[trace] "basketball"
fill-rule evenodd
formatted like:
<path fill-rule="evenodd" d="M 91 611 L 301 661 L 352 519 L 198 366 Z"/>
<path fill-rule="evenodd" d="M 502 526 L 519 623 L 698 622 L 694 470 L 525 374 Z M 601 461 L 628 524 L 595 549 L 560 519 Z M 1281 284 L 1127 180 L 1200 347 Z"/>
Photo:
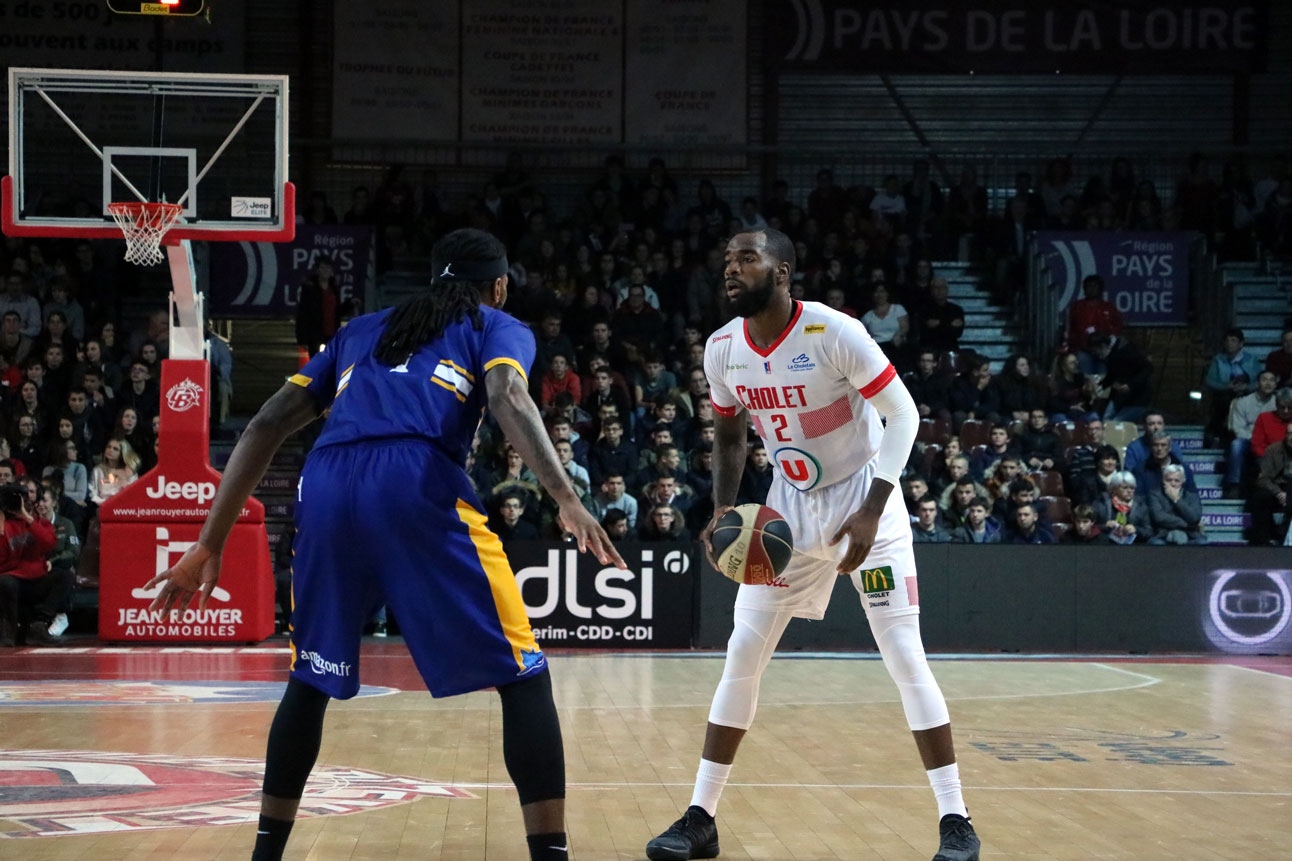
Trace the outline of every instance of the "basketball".
<path fill-rule="evenodd" d="M 792 534 L 788 523 L 780 513 L 764 505 L 749 503 L 738 507 L 719 518 L 710 540 L 718 569 L 723 575 L 739 583 L 751 585 L 768 585 L 784 572 L 790 561 L 793 550 Z"/>

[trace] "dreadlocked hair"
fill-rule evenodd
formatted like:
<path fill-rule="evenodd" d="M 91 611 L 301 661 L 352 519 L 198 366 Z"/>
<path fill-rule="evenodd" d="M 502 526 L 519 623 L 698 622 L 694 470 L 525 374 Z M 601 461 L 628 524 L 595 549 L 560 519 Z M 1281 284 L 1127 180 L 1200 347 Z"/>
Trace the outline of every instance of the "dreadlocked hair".
<path fill-rule="evenodd" d="M 492 282 L 433 281 L 429 292 L 409 300 L 397 307 L 387 318 L 383 332 L 374 351 L 374 357 L 383 364 L 394 367 L 402 363 L 422 346 L 438 338 L 449 325 L 468 317 L 477 332 L 483 327 L 483 315 L 480 308 L 481 294 L 492 286 Z M 491 261 L 506 257 L 506 247 L 493 235 L 477 229 L 465 228 L 449 233 L 436 242 L 431 255 L 433 271 L 440 271 L 446 263 Z"/>

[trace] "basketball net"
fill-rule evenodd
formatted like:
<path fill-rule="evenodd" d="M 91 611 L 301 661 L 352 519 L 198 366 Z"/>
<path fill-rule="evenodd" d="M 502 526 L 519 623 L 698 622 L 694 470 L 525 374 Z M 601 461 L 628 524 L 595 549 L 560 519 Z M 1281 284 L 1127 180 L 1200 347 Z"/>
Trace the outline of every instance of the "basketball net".
<path fill-rule="evenodd" d="M 165 258 L 160 248 L 161 239 L 177 220 L 183 210 L 183 205 L 157 202 L 132 202 L 109 202 L 107 209 L 123 232 L 127 247 L 124 259 L 137 265 L 150 266 L 161 262 Z"/>

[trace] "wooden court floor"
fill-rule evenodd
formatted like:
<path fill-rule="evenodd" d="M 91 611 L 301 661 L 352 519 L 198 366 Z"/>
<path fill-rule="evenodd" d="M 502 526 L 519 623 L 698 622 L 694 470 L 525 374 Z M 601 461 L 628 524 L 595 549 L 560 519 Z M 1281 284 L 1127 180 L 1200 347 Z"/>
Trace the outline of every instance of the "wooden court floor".
<path fill-rule="evenodd" d="M 951 706 L 967 800 L 984 844 L 983 859 L 1271 859 L 1292 857 L 1292 658 L 935 658 L 933 666 Z M 82 649 L 6 651 L 0 665 L 0 859 L 104 861 L 111 859 L 242 859 L 249 858 L 265 734 L 285 677 L 283 643 L 252 649 L 105 649 L 88 640 Z M 718 817 L 723 859 L 930 859 L 936 848 L 936 810 L 891 682 L 874 656 L 789 654 L 778 657 L 765 677 L 759 717 L 741 752 Z M 361 664 L 366 696 L 330 706 L 322 752 L 287 857 L 295 859 L 444 859 L 522 861 L 526 856 L 516 799 L 503 767 L 498 697 L 485 692 L 437 701 L 425 694 L 398 640 L 367 644 Z M 709 698 L 722 666 L 716 654 L 551 653 L 565 735 L 572 859 L 643 859 L 645 843 L 688 804 Z"/>

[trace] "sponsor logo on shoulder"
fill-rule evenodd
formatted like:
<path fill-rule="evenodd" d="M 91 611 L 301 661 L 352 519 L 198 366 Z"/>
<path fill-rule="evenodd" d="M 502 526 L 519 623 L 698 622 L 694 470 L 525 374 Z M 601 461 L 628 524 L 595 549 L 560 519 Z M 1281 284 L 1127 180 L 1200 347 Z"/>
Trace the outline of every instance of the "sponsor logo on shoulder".
<path fill-rule="evenodd" d="M 711 339 L 711 343 L 716 343 L 720 341 L 727 340 L 731 339 L 732 335 L 729 333 L 724 334 L 716 336 Z"/>
<path fill-rule="evenodd" d="M 792 372 L 810 371 L 816 367 L 809 357 L 806 353 L 802 353 L 793 358 L 788 366 L 788 370 Z"/>
<path fill-rule="evenodd" d="M 809 324 L 804 326 L 803 333 L 808 335 L 817 334 L 823 334 L 826 330 L 826 324 Z"/>

